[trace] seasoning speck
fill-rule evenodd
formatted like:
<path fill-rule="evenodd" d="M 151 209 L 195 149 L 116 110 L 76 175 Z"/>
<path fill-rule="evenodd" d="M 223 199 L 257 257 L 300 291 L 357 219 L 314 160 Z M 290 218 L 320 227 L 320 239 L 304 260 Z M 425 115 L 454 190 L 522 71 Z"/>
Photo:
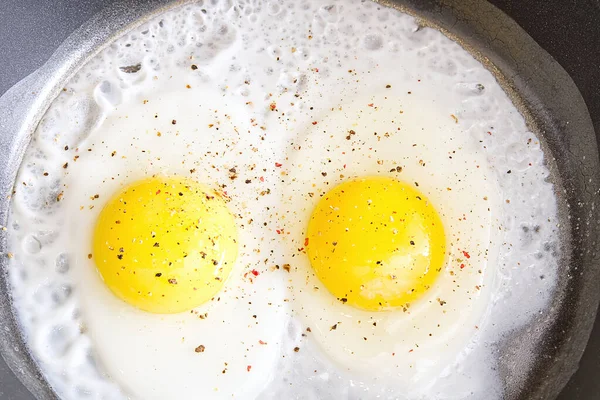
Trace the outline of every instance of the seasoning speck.
<path fill-rule="evenodd" d="M 205 350 L 205 346 L 203 345 L 199 345 L 199 346 L 195 348 L 195 352 L 198 353 L 203 353 Z"/>

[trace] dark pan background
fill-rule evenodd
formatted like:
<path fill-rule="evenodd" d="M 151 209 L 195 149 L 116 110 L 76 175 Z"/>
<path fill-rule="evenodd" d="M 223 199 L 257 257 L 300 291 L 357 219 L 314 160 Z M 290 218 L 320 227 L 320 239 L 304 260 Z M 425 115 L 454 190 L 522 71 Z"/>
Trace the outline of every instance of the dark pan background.
<path fill-rule="evenodd" d="M 553 56 L 571 76 L 581 92 L 590 112 L 599 141 L 600 137 L 600 0 L 489 0 L 510 16 L 533 37 L 536 42 Z M 0 95 L 13 85 L 43 64 L 66 37 L 94 14 L 116 0 L 0 0 Z M 580 368 L 564 390 L 558 400 L 600 400 L 600 313 L 587 349 L 582 359 Z M 0 400 L 33 400 L 32 396 L 25 390 L 0 358 Z M 485 1 L 481 0 L 461 0 L 466 1 Z"/>

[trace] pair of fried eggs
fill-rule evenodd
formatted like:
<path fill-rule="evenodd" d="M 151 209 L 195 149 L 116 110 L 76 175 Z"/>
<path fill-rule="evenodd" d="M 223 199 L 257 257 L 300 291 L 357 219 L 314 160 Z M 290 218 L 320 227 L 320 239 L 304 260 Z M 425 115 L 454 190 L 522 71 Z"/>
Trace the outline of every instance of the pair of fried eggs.
<path fill-rule="evenodd" d="M 26 189 L 18 188 L 13 205 L 24 227 L 29 216 L 27 190 L 48 184 L 44 171 L 65 177 L 51 188 L 64 212 L 48 218 L 34 211 L 31 226 L 65 225 L 57 244 L 45 245 L 42 254 L 50 258 L 68 249 L 78 299 L 46 319 L 61 322 L 62 336 L 79 343 L 90 338 L 101 369 L 134 398 L 257 398 L 292 387 L 290 396 L 306 397 L 321 381 L 333 386 L 316 397 L 333 399 L 361 386 L 360 398 L 432 398 L 462 395 L 461 383 L 440 392 L 429 388 L 459 360 L 466 358 L 489 311 L 502 240 L 511 263 L 526 257 L 528 251 L 513 246 L 500 232 L 512 232 L 510 224 L 500 224 L 510 194 L 518 192 L 509 175 L 494 172 L 517 158 L 514 172 L 542 171 L 542 152 L 526 131 L 522 120 L 492 75 L 456 44 L 432 29 L 420 29 L 411 17 L 365 1 L 353 6 L 342 1 L 328 6 L 308 1 L 300 9 L 292 2 L 270 2 L 262 8 L 241 1 L 228 8 L 224 3 L 191 6 L 173 11 L 119 41 L 73 79 L 40 126 L 21 176 Z M 98 384 L 86 374 L 73 375 L 90 358 L 85 346 L 72 346 L 59 354 L 39 350 L 37 357 L 81 386 Z M 551 205 L 526 199 L 512 210 L 517 219 L 530 214 L 539 222 L 555 212 Z M 138 68 L 120 69 L 129 52 L 144 40 Z M 530 178 L 533 192 L 552 194 L 542 179 Z M 491 359 L 472 364 L 477 372 L 494 365 Z M 73 328 L 72 315 L 83 313 L 82 327 Z M 91 106 L 78 115 L 92 91 L 95 116 Z M 184 37 L 173 52 L 168 45 L 173 37 Z M 36 349 L 51 348 L 40 333 Z M 314 369 L 305 356 L 322 358 Z M 333 376 L 340 373 L 343 385 L 335 388 Z M 273 42 L 270 32 L 288 39 Z M 212 46 L 198 46 L 194 40 L 210 42 Z"/>
<path fill-rule="evenodd" d="M 89 252 L 78 253 L 78 282 L 87 282 L 81 296 L 90 317 L 85 321 L 104 364 L 126 391 L 145 398 L 167 398 L 174 389 L 146 382 L 150 373 L 157 382 L 170 381 L 184 396 L 198 392 L 247 397 L 257 397 L 280 361 L 282 346 L 297 350 L 305 346 L 287 337 L 289 319 L 299 321 L 303 335 L 312 337 L 332 364 L 361 379 L 406 382 L 425 388 L 456 356 L 476 331 L 476 324 L 487 303 L 480 290 L 485 284 L 487 263 L 496 256 L 492 245 L 495 224 L 490 207 L 497 205 L 484 160 L 450 116 L 442 114 L 431 105 L 439 120 L 422 121 L 418 111 L 427 101 L 428 91 L 403 104 L 402 130 L 421 133 L 418 140 L 408 142 L 404 132 L 381 137 L 371 132 L 394 128 L 399 98 L 375 96 L 346 103 L 342 110 L 323 112 L 317 124 L 305 123 L 305 133 L 288 132 L 294 143 L 281 136 L 262 151 L 253 150 L 239 133 L 243 123 L 226 115 L 230 105 L 222 102 L 194 115 L 193 106 L 180 106 L 190 90 L 171 90 L 110 116 L 78 161 L 78 169 L 69 171 L 67 185 L 78 189 L 64 197 L 70 209 L 80 209 L 81 216 L 71 220 L 70 230 L 81 236 L 72 240 L 92 244 Z M 186 149 L 179 166 L 175 166 L 179 151 L 170 155 L 159 149 L 166 137 L 176 149 Z M 448 142 L 460 140 L 461 156 L 448 157 Z M 162 173 L 140 176 L 139 161 Z M 125 132 L 145 132 L 127 139 L 128 148 L 121 145 Z M 126 354 L 145 362 L 123 360 Z M 107 161 L 102 168 L 95 167 L 101 158 Z M 371 101 L 379 102 L 377 110 L 369 105 Z M 123 174 L 131 183 L 119 182 Z"/>

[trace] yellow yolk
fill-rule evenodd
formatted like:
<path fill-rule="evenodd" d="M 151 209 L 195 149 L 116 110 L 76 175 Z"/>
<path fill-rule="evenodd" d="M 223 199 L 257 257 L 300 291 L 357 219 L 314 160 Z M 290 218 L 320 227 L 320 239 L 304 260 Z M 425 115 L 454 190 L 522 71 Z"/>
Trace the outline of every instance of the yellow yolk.
<path fill-rule="evenodd" d="M 441 271 L 445 257 L 445 234 L 440 218 L 433 206 L 421 192 L 404 183 L 387 177 L 370 177 L 345 182 L 334 188 L 321 199 L 312 214 L 307 231 L 307 252 L 317 276 L 328 290 L 341 301 L 361 309 L 375 311 L 409 306 L 430 288 Z"/>
<path fill-rule="evenodd" d="M 96 265 L 106 284 L 114 294 L 129 304 L 151 313 L 175 313 L 189 310 L 208 301 L 220 290 L 231 271 L 237 255 L 237 233 L 234 219 L 222 197 L 205 186 L 193 181 L 176 177 L 154 177 L 132 184 L 115 195 L 103 209 L 97 221 L 93 241 L 93 255 Z"/>

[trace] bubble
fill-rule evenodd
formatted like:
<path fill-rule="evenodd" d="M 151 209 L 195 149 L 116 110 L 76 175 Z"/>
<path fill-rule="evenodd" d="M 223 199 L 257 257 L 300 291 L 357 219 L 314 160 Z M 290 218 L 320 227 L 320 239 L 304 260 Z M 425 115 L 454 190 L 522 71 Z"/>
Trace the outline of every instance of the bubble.
<path fill-rule="evenodd" d="M 269 15 L 274 16 L 278 15 L 281 11 L 281 7 L 280 6 L 276 1 L 270 1 L 267 6 L 267 13 L 268 11 Z"/>
<path fill-rule="evenodd" d="M 56 306 L 60 306 L 64 304 L 70 297 L 72 293 L 72 288 L 71 286 L 67 284 L 62 284 L 64 285 L 59 285 L 52 293 L 51 298 L 54 303 Z"/>
<path fill-rule="evenodd" d="M 460 82 L 455 85 L 455 89 L 462 95 L 474 96 L 478 96 L 483 94 L 485 90 L 485 86 L 479 83 L 474 83 Z"/>
<path fill-rule="evenodd" d="M 63 192 L 59 185 L 60 185 L 60 180 L 55 180 L 53 184 L 49 185 L 36 185 L 32 183 L 22 187 L 20 187 L 15 196 L 21 206 L 22 205 L 30 212 L 35 213 L 39 212 L 47 215 L 51 215 L 55 213 L 63 196 Z"/>
<path fill-rule="evenodd" d="M 54 358 L 59 358 L 64 356 L 68 350 L 73 338 L 73 331 L 66 326 L 61 324 L 55 325 L 45 331 L 42 338 L 42 345 L 46 350 L 44 353 L 48 356 Z"/>
<path fill-rule="evenodd" d="M 390 13 L 386 11 L 387 12 L 381 12 L 377 14 L 377 17 L 378 21 L 383 22 L 388 21 L 389 17 L 390 17 Z"/>
<path fill-rule="evenodd" d="M 319 16 L 325 21 L 329 23 L 336 23 L 340 19 L 338 6 L 334 5 L 325 5 L 321 7 L 320 7 L 318 11 Z"/>
<path fill-rule="evenodd" d="M 270 46 L 267 48 L 267 52 L 272 58 L 277 59 L 281 56 L 281 50 L 277 47 L 274 46 Z"/>
<path fill-rule="evenodd" d="M 250 92 L 250 91 L 246 85 L 242 86 L 238 89 L 238 93 L 242 96 L 246 97 L 249 96 Z"/>
<path fill-rule="evenodd" d="M 56 257 L 55 264 L 55 268 L 58 273 L 63 274 L 67 273 L 69 271 L 70 267 L 69 256 L 65 253 L 61 253 Z"/>
<path fill-rule="evenodd" d="M 394 41 L 392 41 L 388 43 L 388 47 L 391 52 L 396 53 L 400 50 L 400 46 L 398 42 Z"/>
<path fill-rule="evenodd" d="M 432 58 L 428 61 L 428 65 L 430 69 L 439 73 L 449 76 L 455 76 L 457 73 L 457 67 L 456 63 L 452 60 L 448 58 L 439 58 L 435 57 L 437 58 Z"/>
<path fill-rule="evenodd" d="M 365 37 L 363 43 L 365 48 L 369 50 L 377 50 L 382 48 L 383 46 L 383 39 L 378 35 L 374 34 L 370 34 L 366 36 Z"/>
<path fill-rule="evenodd" d="M 76 398 L 82 398 L 84 399 L 92 397 L 94 390 L 91 389 L 86 386 L 76 386 L 75 388 L 75 392 Z"/>
<path fill-rule="evenodd" d="M 34 236 L 33 235 L 29 235 L 24 238 L 22 243 L 22 247 L 25 252 L 29 254 L 36 254 L 40 252 L 42 247 L 42 245 L 38 239 Z"/>
<path fill-rule="evenodd" d="M 96 101 L 100 106 L 104 108 L 111 109 L 115 107 L 121 103 L 122 99 L 122 94 L 121 90 L 109 81 L 105 80 L 98 84 L 94 90 L 94 97 Z"/>
<path fill-rule="evenodd" d="M 64 141 L 71 147 L 75 148 L 93 132 L 103 119 L 103 114 L 101 109 L 97 102 L 92 98 L 84 95 L 74 96 L 67 106 L 69 112 L 62 117 L 68 118 L 71 123 L 64 125 L 72 127 L 70 132 L 65 133 Z"/>
<path fill-rule="evenodd" d="M 296 51 L 293 53 L 296 58 L 307 61 L 310 59 L 311 54 L 309 50 L 307 48 L 303 47 L 296 48 Z"/>

